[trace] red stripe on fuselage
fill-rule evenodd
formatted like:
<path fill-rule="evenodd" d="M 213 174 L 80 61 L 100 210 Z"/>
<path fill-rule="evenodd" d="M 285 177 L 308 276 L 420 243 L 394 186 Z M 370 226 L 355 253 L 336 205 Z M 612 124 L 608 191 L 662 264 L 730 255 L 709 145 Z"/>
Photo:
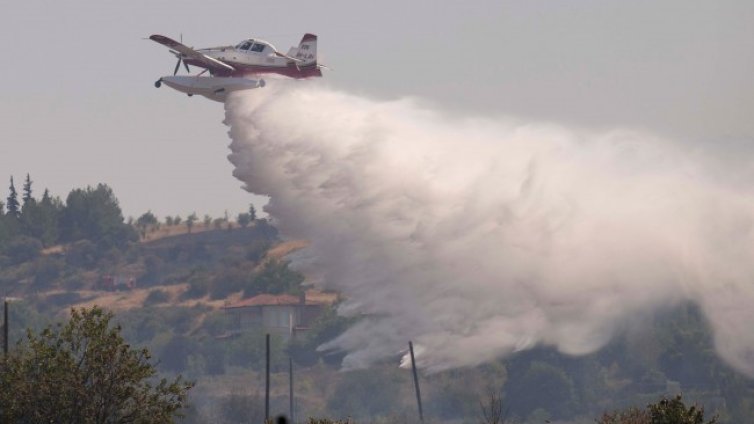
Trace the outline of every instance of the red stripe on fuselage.
<path fill-rule="evenodd" d="M 224 61 L 235 68 L 234 72 L 222 70 L 211 70 L 212 74 L 216 76 L 226 76 L 241 77 L 252 74 L 277 74 L 293 78 L 300 79 L 314 77 L 321 77 L 322 73 L 318 66 L 314 64 L 305 65 L 297 67 L 293 66 L 287 66 L 283 67 L 279 66 L 248 65 L 226 61 Z M 183 59 L 188 65 L 203 68 L 208 68 L 205 64 L 189 58 Z"/>

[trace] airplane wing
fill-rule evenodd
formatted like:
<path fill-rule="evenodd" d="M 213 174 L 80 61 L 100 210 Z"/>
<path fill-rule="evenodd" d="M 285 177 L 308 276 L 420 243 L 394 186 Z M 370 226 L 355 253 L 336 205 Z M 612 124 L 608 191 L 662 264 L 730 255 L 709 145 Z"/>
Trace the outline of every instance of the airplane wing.
<path fill-rule="evenodd" d="M 203 54 L 168 37 L 156 34 L 149 37 L 152 40 L 180 53 L 186 57 L 197 61 L 205 65 L 209 69 L 217 71 L 235 71 L 235 68 L 221 61 Z"/>

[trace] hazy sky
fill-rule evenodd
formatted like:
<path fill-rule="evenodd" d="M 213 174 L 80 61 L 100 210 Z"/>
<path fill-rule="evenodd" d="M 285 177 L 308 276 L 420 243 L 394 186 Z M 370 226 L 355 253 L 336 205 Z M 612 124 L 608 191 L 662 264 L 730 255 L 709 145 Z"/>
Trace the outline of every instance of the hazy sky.
<path fill-rule="evenodd" d="M 175 62 L 165 48 L 142 38 L 154 33 L 177 37 L 196 47 L 235 43 L 246 37 L 266 38 L 284 52 L 306 32 L 318 33 L 321 60 L 335 69 L 318 82 L 379 99 L 418 95 L 429 106 L 469 115 L 504 116 L 593 128 L 634 127 L 705 146 L 717 145 L 750 159 L 754 137 L 754 1 L 478 1 L 474 2 L 402 1 L 359 2 L 342 0 L 293 2 L 167 1 L 31 1 L 4 1 L 0 18 L 3 57 L 0 75 L 0 193 L 5 196 L 6 177 L 12 174 L 19 180 L 30 171 L 38 189 L 45 187 L 63 197 L 71 187 L 104 182 L 112 185 L 127 215 L 137 215 L 151 208 L 158 215 L 172 214 L 240 212 L 253 199 L 231 175 L 223 105 L 199 97 L 189 98 L 165 87 L 158 90 L 151 85 L 158 77 L 171 73 Z"/>

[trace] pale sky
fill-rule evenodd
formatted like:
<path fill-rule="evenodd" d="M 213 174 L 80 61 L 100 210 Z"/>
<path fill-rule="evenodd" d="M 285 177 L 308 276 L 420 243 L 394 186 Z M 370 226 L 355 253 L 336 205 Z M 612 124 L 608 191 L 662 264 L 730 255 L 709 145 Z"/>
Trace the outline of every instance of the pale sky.
<path fill-rule="evenodd" d="M 44 186 L 63 198 L 71 188 L 104 182 L 113 187 L 126 214 L 136 216 L 149 209 L 161 217 L 169 214 L 208 213 L 219 217 L 226 209 L 234 216 L 253 199 L 231 175 L 222 105 L 199 97 L 190 98 L 166 87 L 154 89 L 153 81 L 172 72 L 175 60 L 164 47 L 141 38 L 157 33 L 182 39 L 196 48 L 237 42 L 250 36 L 266 39 L 284 52 L 306 32 L 318 33 L 320 60 L 333 68 L 320 83 L 378 99 L 417 96 L 430 107 L 466 115 L 507 116 L 600 130 L 618 127 L 636 128 L 692 143 L 720 146 L 748 159 L 754 158 L 754 3 L 750 1 L 620 1 L 398 1 L 360 2 L 351 0 L 309 1 L 40 1 L 4 1 L 0 23 L 3 44 L 0 77 L 0 197 L 6 197 L 7 179 L 12 173 L 19 182 L 29 171 L 39 192 Z"/>

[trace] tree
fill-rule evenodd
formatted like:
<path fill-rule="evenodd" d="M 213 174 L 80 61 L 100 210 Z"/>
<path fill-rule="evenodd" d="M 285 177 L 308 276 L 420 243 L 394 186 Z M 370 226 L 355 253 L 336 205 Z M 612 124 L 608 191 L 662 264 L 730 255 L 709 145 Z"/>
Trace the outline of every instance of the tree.
<path fill-rule="evenodd" d="M 49 246 L 55 244 L 58 240 L 60 234 L 58 223 L 61 212 L 63 208 L 62 202 L 57 198 L 51 198 L 48 191 L 46 189 L 42 198 L 39 202 L 32 200 L 25 202 L 22 208 L 20 220 L 25 231 L 25 233 L 40 240 L 44 245 Z"/>
<path fill-rule="evenodd" d="M 249 215 L 252 222 L 256 220 L 257 219 L 256 214 L 256 210 L 253 204 L 250 204 L 249 209 Z"/>
<path fill-rule="evenodd" d="M 179 376 L 172 383 L 162 378 L 155 386 L 149 382 L 157 374 L 147 349 L 133 349 L 122 339 L 120 326 L 111 325 L 112 314 L 95 307 L 91 309 L 72 309 L 69 321 L 63 325 L 48 327 L 38 334 L 28 331 L 26 344 L 20 344 L 8 357 L 0 377 L 0 422 L 65 422 L 88 423 L 171 423 L 185 406 L 188 392 L 193 385 Z"/>
<path fill-rule="evenodd" d="M 174 225 L 178 225 L 182 222 L 182 218 L 178 215 L 176 215 L 173 219 L 173 223 Z"/>
<path fill-rule="evenodd" d="M 618 411 L 610 413 L 605 413 L 601 418 L 597 420 L 597 424 L 717 424 L 717 416 L 708 421 L 704 420 L 704 408 L 696 405 L 687 407 L 683 401 L 681 395 L 678 395 L 671 399 L 663 397 L 659 402 L 648 405 L 646 409 L 642 410 L 632 407 L 622 411 Z"/>
<path fill-rule="evenodd" d="M 17 193 L 14 184 L 14 180 L 12 176 L 10 178 L 9 194 L 7 200 L 7 214 L 17 218 L 20 212 L 20 206 L 17 197 Z"/>
<path fill-rule="evenodd" d="M 28 172 L 26 178 L 23 188 L 23 202 L 24 206 L 26 205 L 33 200 L 32 195 L 32 181 L 30 178 L 30 176 Z"/>
<path fill-rule="evenodd" d="M 506 411 L 503 405 L 501 396 L 494 390 L 490 390 L 488 394 L 488 398 L 479 402 L 480 412 L 481 415 L 480 420 L 480 424 L 505 424 L 506 420 Z"/>
<path fill-rule="evenodd" d="M 140 234 L 142 238 L 145 238 L 147 233 L 149 229 L 158 226 L 159 222 L 155 215 L 149 210 L 143 214 L 136 220 L 136 224 L 139 229 Z"/>
<path fill-rule="evenodd" d="M 239 213 L 237 219 L 238 224 L 243 228 L 247 227 L 251 221 L 251 215 L 248 213 Z"/>
<path fill-rule="evenodd" d="M 704 408 L 694 405 L 687 407 L 684 403 L 681 395 L 678 395 L 672 399 L 664 398 L 657 403 L 648 405 L 648 409 L 651 419 L 651 424 L 713 424 L 717 423 L 717 417 L 713 417 L 710 421 L 705 421 L 704 416 Z"/>
<path fill-rule="evenodd" d="M 205 229 L 209 229 L 210 226 L 212 222 L 212 219 L 210 215 L 206 214 L 205 213 L 203 220 L 203 224 Z"/>
<path fill-rule="evenodd" d="M 66 200 L 66 204 L 62 212 L 60 221 L 61 237 L 62 241 L 69 242 L 85 239 L 91 240 L 104 248 L 124 246 L 128 241 L 135 241 L 138 237 L 134 228 L 125 223 L 119 204 L 111 188 L 104 184 L 98 184 L 96 188 L 77 189 L 70 192 Z"/>
<path fill-rule="evenodd" d="M 168 216 L 165 218 L 165 222 L 167 226 L 172 226 L 174 224 L 172 216 Z"/>
<path fill-rule="evenodd" d="M 198 219 L 196 213 L 193 213 L 187 217 L 186 222 L 188 233 L 191 233 L 194 224 L 197 220 Z"/>

